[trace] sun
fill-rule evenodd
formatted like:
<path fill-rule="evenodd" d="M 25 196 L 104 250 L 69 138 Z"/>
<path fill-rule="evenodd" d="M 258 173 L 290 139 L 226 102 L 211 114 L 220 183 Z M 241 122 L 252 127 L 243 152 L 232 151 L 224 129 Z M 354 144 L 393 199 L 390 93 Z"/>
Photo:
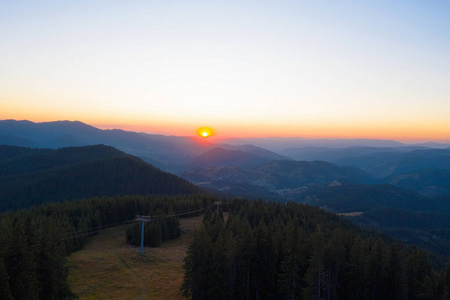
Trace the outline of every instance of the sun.
<path fill-rule="evenodd" d="M 209 127 L 202 127 L 197 130 L 197 134 L 202 137 L 205 138 L 212 136 L 214 134 L 213 130 Z"/>

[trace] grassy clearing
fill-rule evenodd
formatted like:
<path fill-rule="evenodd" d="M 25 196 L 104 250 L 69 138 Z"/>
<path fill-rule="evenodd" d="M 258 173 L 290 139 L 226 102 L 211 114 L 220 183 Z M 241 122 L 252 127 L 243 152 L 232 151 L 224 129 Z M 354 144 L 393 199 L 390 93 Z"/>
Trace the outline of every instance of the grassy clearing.
<path fill-rule="evenodd" d="M 82 299 L 183 299 L 180 292 L 180 288 L 183 278 L 182 261 L 193 238 L 195 227 L 200 226 L 203 216 L 179 220 L 183 233 L 181 237 L 171 241 L 165 242 L 158 248 L 144 248 L 144 253 L 141 257 L 139 248 L 126 244 L 125 237 L 126 226 L 111 230 L 106 230 L 95 236 L 83 249 L 72 254 L 68 258 L 70 271 L 69 278 L 69 283 L 74 293 Z"/>

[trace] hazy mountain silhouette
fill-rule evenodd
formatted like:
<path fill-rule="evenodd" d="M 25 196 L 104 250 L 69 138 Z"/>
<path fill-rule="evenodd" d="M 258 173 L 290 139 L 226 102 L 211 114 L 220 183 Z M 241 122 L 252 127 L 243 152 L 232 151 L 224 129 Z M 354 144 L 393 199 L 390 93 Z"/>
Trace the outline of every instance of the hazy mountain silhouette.
<path fill-rule="evenodd" d="M 175 173 L 182 169 L 184 165 L 195 157 L 209 149 L 210 145 L 206 142 L 199 143 L 195 138 L 145 134 L 120 130 L 102 130 L 78 121 L 62 121 L 39 123 L 35 123 L 27 121 L 4 120 L 0 122 L 0 141 L 7 141 L 3 144 L 35 147 L 42 148 L 54 148 L 102 144 L 111 146 L 130 154 L 141 157 L 161 169 Z"/>
<path fill-rule="evenodd" d="M 272 137 L 268 138 L 237 138 L 227 139 L 225 142 L 229 144 L 236 145 L 249 144 L 264 148 L 275 152 L 279 152 L 285 149 L 296 148 L 315 147 L 338 148 L 361 147 L 399 147 L 406 146 L 405 144 L 391 140 L 367 139 L 315 139 L 291 137 Z"/>
<path fill-rule="evenodd" d="M 31 140 L 14 136 L 0 136 L 0 145 L 9 145 L 13 146 L 30 147 L 34 147 L 36 146 Z"/>
<path fill-rule="evenodd" d="M 391 147 L 363 147 L 360 146 L 356 147 L 341 148 L 319 147 L 314 147 L 292 148 L 282 150 L 280 153 L 297 160 L 313 161 L 314 160 L 321 160 L 342 165 L 346 164 L 350 165 L 353 159 L 377 153 L 384 153 L 388 154 L 395 153 L 403 153 L 421 149 L 428 149 L 424 147 L 413 146 Z"/>
<path fill-rule="evenodd" d="M 235 150 L 228 150 L 220 148 L 215 148 L 202 154 L 193 160 L 189 166 L 196 168 L 200 167 L 203 168 L 207 167 L 226 166 L 238 166 L 244 168 L 248 168 L 257 166 L 269 161 L 271 160 L 269 159 L 244 152 Z"/>
<path fill-rule="evenodd" d="M 39 123 L 25 121 L 5 120 L 0 122 L 0 144 L 54 149 L 62 147 L 66 147 L 101 144 L 112 146 L 129 154 L 137 156 L 165 171 L 177 174 L 196 168 L 195 173 L 198 178 L 203 170 L 220 166 L 235 166 L 241 168 L 252 168 L 276 160 L 285 160 L 289 157 L 298 160 L 314 161 L 319 159 L 341 167 L 350 166 L 358 168 L 387 183 L 391 183 L 429 195 L 446 194 L 448 190 L 447 176 L 441 172 L 439 176 L 429 172 L 426 174 L 419 170 L 427 169 L 446 170 L 450 169 L 450 149 L 430 149 L 425 147 L 444 147 L 444 144 L 430 143 L 409 146 L 394 141 L 361 139 L 319 139 L 285 138 L 231 139 L 228 144 L 217 145 L 210 143 L 208 139 L 147 134 L 120 130 L 102 130 L 80 122 L 63 121 Z M 281 169 L 290 170 L 280 176 L 276 169 L 264 171 L 274 177 L 281 176 L 287 182 L 291 180 L 286 174 L 299 171 L 294 167 L 287 167 L 292 163 L 285 163 Z M 321 182 L 319 172 L 309 169 L 311 178 L 306 182 Z M 337 176 L 337 182 L 341 178 L 343 182 L 354 182 L 352 178 L 347 179 Z M 422 178 L 422 182 L 412 181 L 413 176 Z M 266 149 L 281 150 L 277 154 Z M 298 175 L 291 174 L 293 179 Z M 393 177 L 406 174 L 402 177 Z M 211 173 L 212 169 L 205 172 Z"/>
<path fill-rule="evenodd" d="M 427 149 L 425 150 L 416 150 L 403 153 L 399 153 L 391 152 L 387 153 L 383 152 L 366 155 L 359 157 L 346 158 L 338 161 L 337 164 L 342 165 L 351 165 L 360 168 L 372 175 L 380 178 L 394 175 L 398 175 L 425 168 L 450 169 L 450 149 Z"/>
<path fill-rule="evenodd" d="M 384 179 L 384 182 L 404 188 L 410 190 L 418 192 L 422 194 L 431 196 L 444 195 L 450 195 L 450 169 L 439 169 L 427 168 L 414 171 L 399 175 L 390 176 Z"/>
<path fill-rule="evenodd" d="M 245 145 L 238 145 L 220 144 L 219 147 L 223 149 L 240 151 L 256 156 L 268 159 L 269 160 L 285 160 L 290 159 L 287 157 L 279 154 L 265 149 L 263 148 L 252 145 L 247 144 Z"/>

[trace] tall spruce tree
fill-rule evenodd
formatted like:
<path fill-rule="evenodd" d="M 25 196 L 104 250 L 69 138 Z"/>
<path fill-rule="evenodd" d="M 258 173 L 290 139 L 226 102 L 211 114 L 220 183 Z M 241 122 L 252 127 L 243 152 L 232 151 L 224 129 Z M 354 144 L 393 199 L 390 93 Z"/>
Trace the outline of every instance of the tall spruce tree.
<path fill-rule="evenodd" d="M 12 300 L 14 299 L 11 292 L 9 285 L 9 277 L 2 258 L 0 256 L 0 299 L 8 300 Z"/>

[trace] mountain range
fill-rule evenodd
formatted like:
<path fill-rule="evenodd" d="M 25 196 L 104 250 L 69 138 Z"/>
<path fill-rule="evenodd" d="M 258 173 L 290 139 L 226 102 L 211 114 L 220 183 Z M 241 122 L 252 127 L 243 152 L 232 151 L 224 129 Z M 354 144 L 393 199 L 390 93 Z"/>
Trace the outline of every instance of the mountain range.
<path fill-rule="evenodd" d="M 433 143 L 410 145 L 388 140 L 350 139 L 345 140 L 289 138 L 231 139 L 219 144 L 214 144 L 203 138 L 156 135 L 119 130 L 102 130 L 80 122 L 63 121 L 38 123 L 28 121 L 0 120 L 0 144 L 53 149 L 65 147 L 101 144 L 112 146 L 124 152 L 138 157 L 164 171 L 179 175 L 191 181 L 215 188 L 232 190 L 234 186 L 240 185 L 239 192 L 253 188 L 258 198 L 264 191 L 273 196 L 277 195 L 271 193 L 284 187 L 279 182 L 293 182 L 288 176 L 298 176 L 285 171 L 285 177 L 274 173 L 269 176 L 279 176 L 277 183 L 272 179 L 268 180 L 267 172 L 257 168 L 274 161 L 291 161 L 280 164 L 280 168 L 289 169 L 288 165 L 292 164 L 291 171 L 295 172 L 297 166 L 296 161 L 325 161 L 340 167 L 352 167 L 360 169 L 360 176 L 356 176 L 356 181 L 341 175 L 331 178 L 329 174 L 320 179 L 298 180 L 299 186 L 290 188 L 299 188 L 306 184 L 325 183 L 324 177 L 330 180 L 327 182 L 380 183 L 391 184 L 432 196 L 450 194 L 448 174 L 446 170 L 450 170 L 450 145 Z"/>
<path fill-rule="evenodd" d="M 139 194 L 191 194 L 204 192 L 203 188 L 216 190 L 224 195 L 280 201 L 294 201 L 322 207 L 337 213 L 344 213 L 361 225 L 375 227 L 397 237 L 411 241 L 444 255 L 450 255 L 450 233 L 446 221 L 450 216 L 450 145 L 442 144 L 407 145 L 393 141 L 367 140 L 311 140 L 294 138 L 252 139 L 230 140 L 215 144 L 202 138 L 156 135 L 118 130 L 102 130 L 80 122 L 65 121 L 42 123 L 23 121 L 5 120 L 0 122 L 0 145 L 0 210 L 24 208 L 42 203 L 77 199 L 96 196 Z M 416 220 L 418 225 L 411 224 L 409 220 Z M 165 172 L 176 174 L 183 179 Z"/>

